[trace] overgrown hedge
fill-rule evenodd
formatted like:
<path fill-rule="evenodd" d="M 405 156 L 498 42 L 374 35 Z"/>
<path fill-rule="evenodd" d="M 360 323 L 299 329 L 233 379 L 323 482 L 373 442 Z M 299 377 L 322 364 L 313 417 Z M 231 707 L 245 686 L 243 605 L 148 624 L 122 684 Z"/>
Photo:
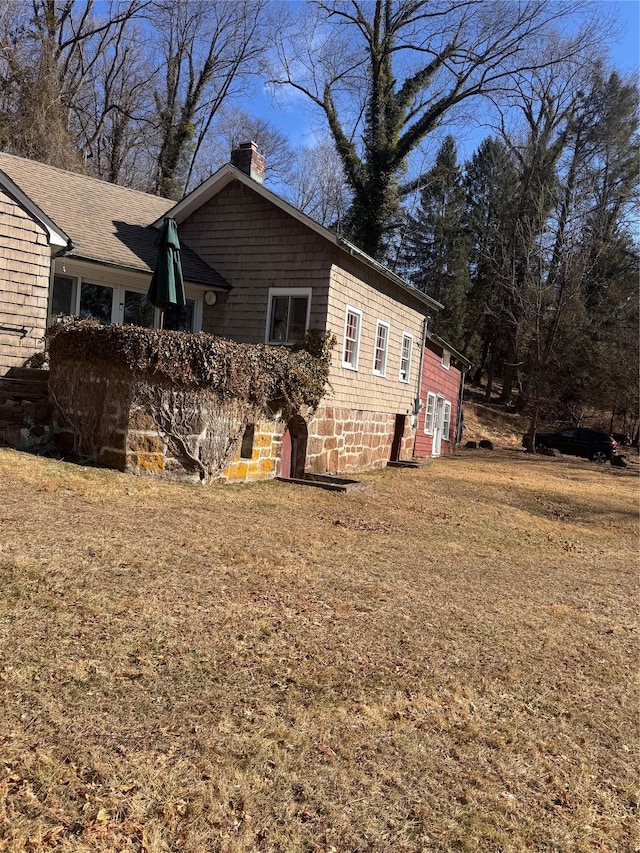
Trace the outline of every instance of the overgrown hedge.
<path fill-rule="evenodd" d="M 324 395 L 328 379 L 332 338 L 316 333 L 309 336 L 304 349 L 239 343 L 204 333 L 195 334 L 162 330 L 150 330 L 135 326 L 101 325 L 93 320 L 68 319 L 53 325 L 48 331 L 48 349 L 52 364 L 59 360 L 100 362 L 131 373 L 134 378 L 154 381 L 176 388 L 205 388 L 218 394 L 221 400 L 238 399 L 263 412 L 277 405 L 283 406 L 292 414 L 307 406 L 314 410 Z"/>

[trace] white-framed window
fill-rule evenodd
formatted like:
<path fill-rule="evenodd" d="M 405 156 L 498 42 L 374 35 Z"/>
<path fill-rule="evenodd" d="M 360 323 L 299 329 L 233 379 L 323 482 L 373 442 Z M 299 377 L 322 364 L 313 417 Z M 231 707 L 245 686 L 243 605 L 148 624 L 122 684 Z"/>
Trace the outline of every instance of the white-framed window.
<path fill-rule="evenodd" d="M 451 369 L 450 368 L 451 354 L 447 351 L 443 349 L 442 360 L 442 366 L 447 370 Z"/>
<path fill-rule="evenodd" d="M 159 328 L 162 315 L 163 329 L 196 332 L 202 327 L 202 299 L 196 298 L 194 289 L 190 288 L 186 295 L 186 305 L 171 307 L 162 312 L 149 302 L 146 295 L 147 290 L 134 285 L 115 284 L 109 281 L 96 282 L 82 275 L 73 276 L 54 274 L 50 305 L 50 319 L 60 314 L 78 316 L 84 319 L 93 318 L 103 324 L 128 324 L 151 328 Z"/>
<path fill-rule="evenodd" d="M 378 319 L 376 329 L 376 333 L 374 350 L 373 374 L 380 376 L 385 376 L 386 372 L 387 358 L 390 327 L 388 323 Z"/>
<path fill-rule="evenodd" d="M 436 396 L 432 393 L 427 393 L 425 413 L 424 430 L 426 434 L 433 434 L 434 430 L 435 411 L 436 401 Z"/>
<path fill-rule="evenodd" d="M 358 370 L 358 362 L 362 316 L 362 311 L 351 306 L 347 306 L 345 320 L 343 360 L 342 366 L 353 370 Z"/>
<path fill-rule="evenodd" d="M 413 336 L 409 333 L 404 331 L 402 338 L 401 356 L 400 363 L 399 377 L 400 381 L 408 383 L 410 378 L 412 351 L 413 345 Z"/>
<path fill-rule="evenodd" d="M 451 402 L 445 401 L 444 405 L 443 416 L 443 420 L 442 437 L 444 441 L 449 441 L 449 437 L 451 416 Z"/>
<path fill-rule="evenodd" d="M 265 343 L 274 344 L 291 345 L 303 341 L 309 326 L 312 288 L 269 288 L 269 297 Z"/>

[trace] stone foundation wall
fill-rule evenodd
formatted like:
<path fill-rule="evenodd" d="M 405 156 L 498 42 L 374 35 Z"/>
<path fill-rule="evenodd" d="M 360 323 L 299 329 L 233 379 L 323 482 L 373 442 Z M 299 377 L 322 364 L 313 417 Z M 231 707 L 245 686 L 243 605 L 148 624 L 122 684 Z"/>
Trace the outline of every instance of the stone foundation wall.
<path fill-rule="evenodd" d="M 395 427 L 395 414 L 372 412 L 322 405 L 308 424 L 307 461 L 306 470 L 311 473 L 332 473 L 353 472 L 384 467 L 390 459 Z M 406 415 L 405 432 L 401 443 L 400 459 L 412 459 L 415 434 L 412 415 Z"/>
<path fill-rule="evenodd" d="M 269 479 L 276 476 L 281 453 L 282 438 L 286 424 L 281 420 L 261 420 L 254 425 L 254 439 L 250 458 L 241 456 L 239 447 L 230 466 L 224 471 L 223 476 L 230 481 L 239 482 L 246 482 Z"/>
<path fill-rule="evenodd" d="M 200 469 L 185 453 L 179 442 L 159 430 L 149 410 L 132 399 L 131 391 L 126 382 L 101 376 L 89 371 L 81 382 L 90 384 L 83 390 L 94 401 L 100 400 L 99 409 L 68 411 L 74 420 L 81 422 L 89 416 L 95 421 L 99 412 L 101 427 L 94 435 L 99 445 L 92 453 L 98 464 L 132 474 L 151 474 L 173 479 L 200 481 Z M 254 424 L 253 440 L 250 447 L 238 443 L 232 463 L 220 474 L 222 478 L 230 481 L 247 482 L 275 478 L 285 424 L 281 419 L 263 419 Z M 70 454 L 77 453 L 76 437 L 73 429 L 58 410 L 54 419 L 55 442 L 59 448 Z M 193 429 L 202 431 L 186 434 L 182 437 L 193 447 L 206 440 L 207 430 L 203 418 L 202 423 L 194 423 Z M 122 404 L 123 396 L 127 403 L 123 409 Z"/>

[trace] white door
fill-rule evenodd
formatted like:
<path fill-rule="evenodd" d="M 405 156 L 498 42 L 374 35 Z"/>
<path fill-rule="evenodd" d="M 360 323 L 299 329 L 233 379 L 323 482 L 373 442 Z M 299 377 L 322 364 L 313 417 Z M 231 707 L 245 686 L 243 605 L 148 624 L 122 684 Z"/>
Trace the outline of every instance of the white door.
<path fill-rule="evenodd" d="M 434 426 L 432 448 L 432 457 L 439 457 L 441 452 L 441 445 L 443 429 L 444 407 L 444 398 L 441 396 L 437 396 L 434 414 Z"/>

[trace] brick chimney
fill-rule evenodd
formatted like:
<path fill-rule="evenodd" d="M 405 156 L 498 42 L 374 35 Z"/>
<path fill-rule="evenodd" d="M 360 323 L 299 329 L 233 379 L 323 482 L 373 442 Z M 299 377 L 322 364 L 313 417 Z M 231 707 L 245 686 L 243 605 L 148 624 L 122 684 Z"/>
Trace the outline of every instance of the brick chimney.
<path fill-rule="evenodd" d="M 252 179 L 261 184 L 263 183 L 265 167 L 265 157 L 258 152 L 255 142 L 247 142 L 241 144 L 231 152 L 231 164 L 251 177 Z"/>

